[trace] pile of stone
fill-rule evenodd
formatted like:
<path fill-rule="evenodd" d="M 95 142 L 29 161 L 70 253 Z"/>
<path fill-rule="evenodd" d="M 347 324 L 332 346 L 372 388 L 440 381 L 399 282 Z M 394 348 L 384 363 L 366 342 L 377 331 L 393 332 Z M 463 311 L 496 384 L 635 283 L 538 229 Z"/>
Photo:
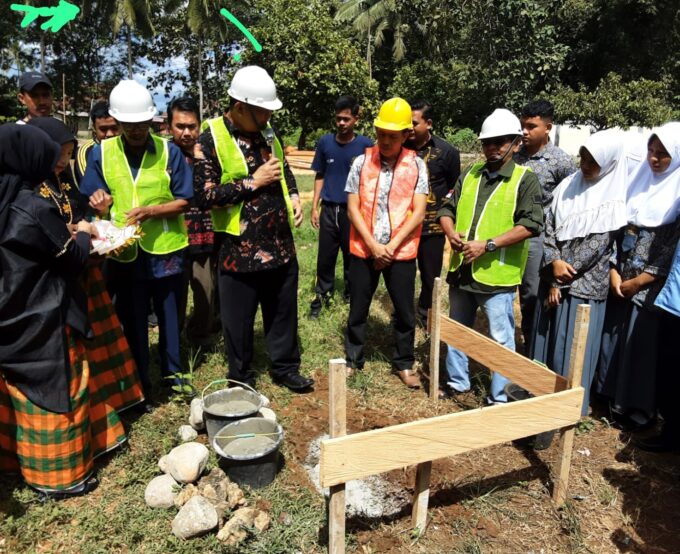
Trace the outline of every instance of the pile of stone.
<path fill-rule="evenodd" d="M 172 531 L 175 536 L 184 539 L 188 539 L 217 531 L 217 539 L 227 545 L 236 545 L 246 539 L 250 534 L 265 531 L 270 526 L 270 516 L 264 511 L 254 507 L 249 507 L 242 489 L 228 478 L 222 469 L 216 467 L 203 476 L 209 457 L 209 451 L 204 445 L 197 442 L 184 442 L 159 459 L 158 466 L 163 474 L 153 479 L 147 486 L 145 492 L 145 501 L 148 507 L 165 509 L 178 508 L 179 510 L 172 523 Z M 194 440 L 198 434 L 191 426 L 182 426 L 178 432 L 180 440 Z"/>
<path fill-rule="evenodd" d="M 199 433 L 205 429 L 202 398 L 194 398 L 190 404 L 189 425 L 183 425 L 178 429 L 177 438 L 181 444 L 159 459 L 158 466 L 163 475 L 155 477 L 147 486 L 145 492 L 145 503 L 152 508 L 168 509 L 175 508 L 179 510 L 172 523 L 172 532 L 177 538 L 188 539 L 217 531 L 217 539 L 227 545 L 236 545 L 246 539 L 250 533 L 266 531 L 270 524 L 270 516 L 263 510 L 248 506 L 242 489 L 228 478 L 222 469 L 216 467 L 204 476 L 209 456 L 208 447 L 195 441 Z M 263 396 L 263 407 L 257 415 L 276 421 L 275 413 L 269 408 L 269 400 Z"/>

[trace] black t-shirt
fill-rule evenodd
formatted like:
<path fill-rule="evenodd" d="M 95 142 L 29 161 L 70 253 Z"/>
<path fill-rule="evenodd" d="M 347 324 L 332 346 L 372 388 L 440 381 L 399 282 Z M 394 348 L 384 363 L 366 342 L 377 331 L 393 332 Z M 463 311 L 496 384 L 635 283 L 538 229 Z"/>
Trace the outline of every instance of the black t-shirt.
<path fill-rule="evenodd" d="M 428 170 L 429 188 L 425 217 L 422 228 L 422 235 L 431 235 L 443 233 L 436 219 L 436 215 L 443 202 L 444 197 L 455 185 L 460 174 L 460 156 L 457 149 L 439 137 L 432 134 L 430 140 L 417 151 L 418 156 L 425 161 Z"/>

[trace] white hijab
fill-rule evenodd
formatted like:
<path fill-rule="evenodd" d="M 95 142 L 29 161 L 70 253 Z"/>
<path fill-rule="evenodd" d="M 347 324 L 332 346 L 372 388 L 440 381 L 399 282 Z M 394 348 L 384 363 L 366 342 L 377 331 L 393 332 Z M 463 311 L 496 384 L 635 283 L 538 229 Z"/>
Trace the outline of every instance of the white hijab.
<path fill-rule="evenodd" d="M 626 183 L 629 171 L 629 165 L 634 164 L 636 157 L 627 155 L 627 149 L 630 145 L 629 137 L 619 130 L 606 130 L 591 135 L 583 146 L 589 152 L 600 167 L 600 174 L 595 180 L 586 180 L 580 170 L 564 179 L 555 190 L 551 209 L 555 217 L 555 234 L 558 241 L 564 241 L 584 237 L 588 235 L 616 230 L 626 225 Z"/>
<path fill-rule="evenodd" d="M 637 226 L 651 228 L 675 221 L 680 214 L 680 122 L 670 122 L 654 130 L 650 138 L 657 137 L 671 156 L 671 161 L 667 170 L 659 174 L 655 174 L 648 163 L 641 164 L 630 178 L 627 195 L 627 216 L 628 222 Z"/>

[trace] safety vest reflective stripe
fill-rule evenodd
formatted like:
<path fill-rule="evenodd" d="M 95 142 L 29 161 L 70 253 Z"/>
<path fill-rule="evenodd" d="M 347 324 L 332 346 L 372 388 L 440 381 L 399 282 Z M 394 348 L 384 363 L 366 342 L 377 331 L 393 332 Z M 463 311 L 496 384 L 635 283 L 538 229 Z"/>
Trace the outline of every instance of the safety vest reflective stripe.
<path fill-rule="evenodd" d="M 229 131 L 222 116 L 208 121 L 221 171 L 220 185 L 229 185 L 238 179 L 242 179 L 248 176 L 249 172 L 247 164 L 242 152 L 236 140 Z M 243 205 L 242 201 L 236 205 L 222 208 L 217 206 L 211 210 L 214 231 L 225 232 L 236 236 L 240 236 L 240 216 Z M 281 184 L 290 226 L 294 228 L 294 213 L 285 178 L 284 167 L 284 152 L 279 140 L 275 137 L 273 147 L 273 154 L 279 159 L 281 174 Z"/>
<path fill-rule="evenodd" d="M 479 217 L 473 238 L 468 237 L 474 218 L 484 163 L 477 163 L 470 169 L 463 182 L 461 196 L 456 208 L 456 231 L 462 234 L 466 240 L 486 240 L 494 238 L 514 228 L 514 214 L 516 209 L 519 186 L 526 172 L 531 170 L 525 166 L 516 165 L 510 178 L 500 182 L 485 204 Z M 487 286 L 513 286 L 521 283 L 528 254 L 528 240 L 508 247 L 500 248 L 493 252 L 486 252 L 472 263 L 472 275 L 474 280 Z M 457 271 L 463 263 L 463 255 L 453 250 L 450 260 L 449 271 Z"/>
<path fill-rule="evenodd" d="M 140 167 L 135 178 L 133 178 L 121 137 L 115 137 L 101 141 L 103 175 L 114 201 L 110 210 L 110 219 L 117 225 L 123 227 L 126 223 L 126 212 L 136 207 L 159 205 L 175 200 L 170 187 L 170 177 L 167 170 L 169 147 L 167 142 L 152 135 L 155 152 L 145 151 Z M 142 237 L 117 257 L 121 261 L 133 261 L 137 255 L 137 243 L 146 252 L 158 255 L 172 253 L 188 246 L 188 237 L 183 214 L 164 218 L 149 218 L 141 224 Z"/>

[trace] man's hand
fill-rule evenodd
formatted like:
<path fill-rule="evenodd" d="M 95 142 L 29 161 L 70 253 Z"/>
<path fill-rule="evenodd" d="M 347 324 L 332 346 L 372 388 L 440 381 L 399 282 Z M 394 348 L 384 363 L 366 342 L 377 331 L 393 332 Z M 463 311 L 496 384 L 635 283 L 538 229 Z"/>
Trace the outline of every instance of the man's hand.
<path fill-rule="evenodd" d="M 318 208 L 315 206 L 313 206 L 311 212 L 311 224 L 314 229 L 319 230 L 320 226 L 320 216 Z"/>
<path fill-rule="evenodd" d="M 111 195 L 107 193 L 102 189 L 98 189 L 90 196 L 89 203 L 90 206 L 99 213 L 107 211 L 113 202 Z"/>
<path fill-rule="evenodd" d="M 270 185 L 280 180 L 281 176 L 280 164 L 277 158 L 271 157 L 268 161 L 261 165 L 252 175 L 253 181 L 253 188 L 257 189 L 261 187 Z"/>
<path fill-rule="evenodd" d="M 462 252 L 464 244 L 464 236 L 460 233 L 454 232 L 449 236 L 447 237 L 450 243 L 453 250 L 458 252 Z"/>
<path fill-rule="evenodd" d="M 553 277 L 560 283 L 566 284 L 572 281 L 577 273 L 575 269 L 569 264 L 561 260 L 556 260 L 552 262 Z"/>
<path fill-rule="evenodd" d="M 292 204 L 294 213 L 294 219 L 295 227 L 300 227 L 303 221 L 303 212 L 300 199 L 298 195 L 294 195 L 290 196 Z"/>
<path fill-rule="evenodd" d="M 141 206 L 143 207 L 134 208 L 126 213 L 127 221 L 127 225 L 135 225 L 140 224 L 150 218 L 154 216 L 153 206 Z"/>
<path fill-rule="evenodd" d="M 610 269 L 610 289 L 613 295 L 620 298 L 624 298 L 625 297 L 621 289 L 622 281 L 621 277 L 617 270 L 613 269 Z"/>
<path fill-rule="evenodd" d="M 93 237 L 98 238 L 98 233 L 95 226 L 85 220 L 80 220 L 75 226 L 75 233 L 84 232 L 88 234 Z"/>
<path fill-rule="evenodd" d="M 639 292 L 642 287 L 637 278 L 633 278 L 622 282 L 620 286 L 620 291 L 624 298 L 630 298 Z"/>
<path fill-rule="evenodd" d="M 561 293 L 559 288 L 555 287 L 551 287 L 547 299 L 547 305 L 550 307 L 554 307 L 558 306 L 561 300 Z"/>
<path fill-rule="evenodd" d="M 484 241 L 472 240 L 474 241 L 469 241 L 463 244 L 462 251 L 465 264 L 466 263 L 470 263 L 481 256 L 486 253 L 486 242 Z"/>
<path fill-rule="evenodd" d="M 382 264 L 382 268 L 383 267 L 391 263 L 393 254 L 386 245 L 381 244 L 376 241 L 374 241 L 370 248 L 373 257 L 376 263 Z"/>

